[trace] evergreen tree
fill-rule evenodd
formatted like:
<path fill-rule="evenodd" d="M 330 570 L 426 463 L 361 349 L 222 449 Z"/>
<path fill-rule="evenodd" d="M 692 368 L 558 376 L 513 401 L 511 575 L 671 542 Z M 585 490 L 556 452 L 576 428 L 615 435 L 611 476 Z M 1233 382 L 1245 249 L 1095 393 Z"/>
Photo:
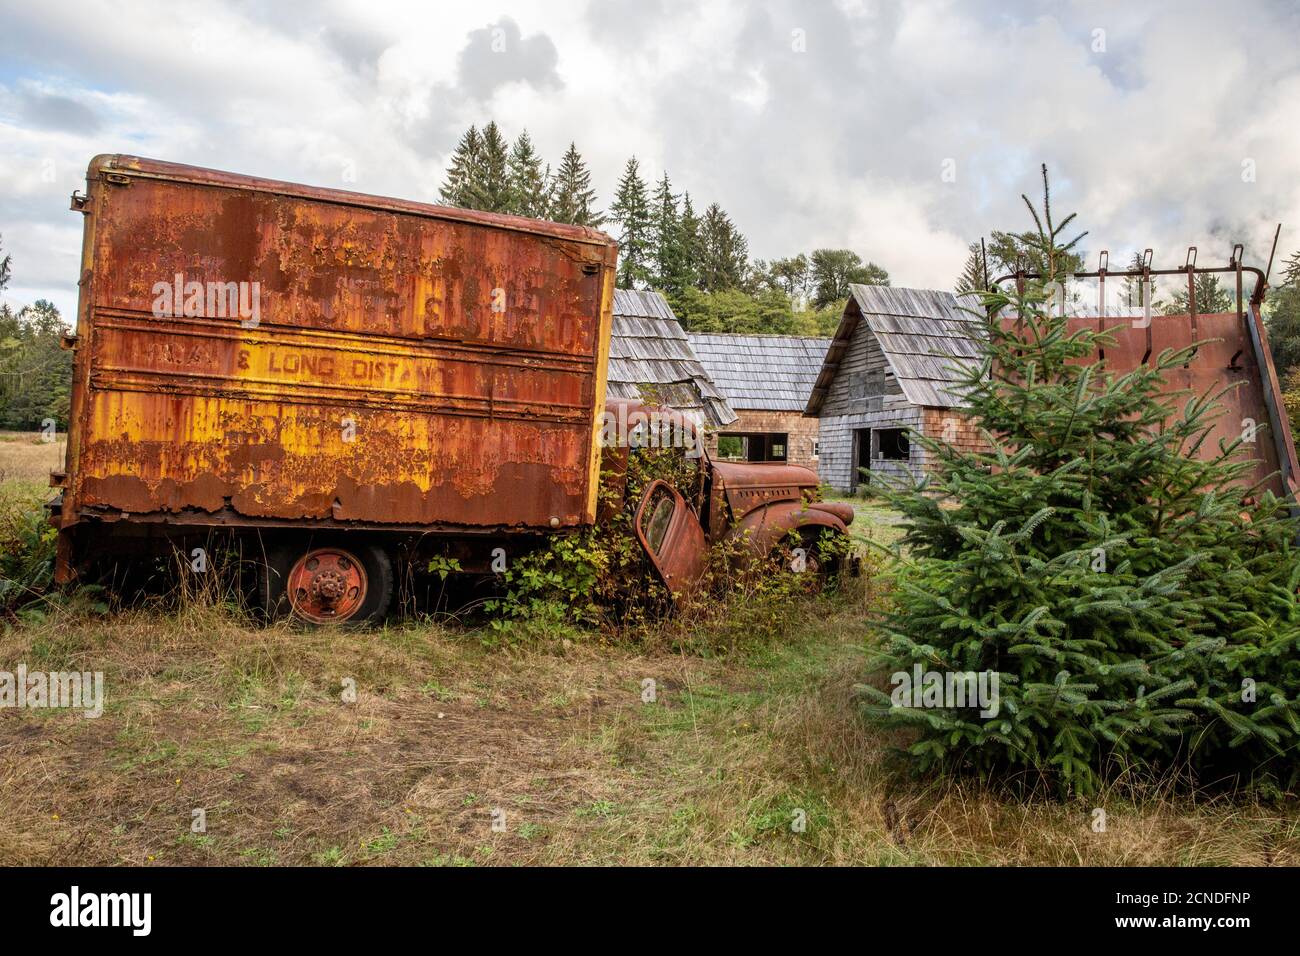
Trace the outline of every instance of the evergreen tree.
<path fill-rule="evenodd" d="M 22 309 L 16 314 L 6 306 L 0 306 L 0 427 L 21 430 L 38 430 L 47 419 L 54 419 L 60 427 L 66 427 L 70 403 L 73 354 L 61 347 L 61 339 L 67 328 L 55 305 L 45 300 L 37 300 L 33 305 Z"/>
<path fill-rule="evenodd" d="M 957 280 L 954 287 L 955 293 L 960 296 L 970 293 L 985 291 L 996 277 L 985 275 L 985 264 L 982 246 L 981 242 L 973 242 L 968 247 L 968 255 L 964 263 L 962 271 Z"/>
<path fill-rule="evenodd" d="M 1236 297 L 1221 285 L 1218 276 L 1206 273 L 1195 275 L 1193 282 L 1198 314 L 1236 312 Z M 1185 314 L 1189 312 L 1189 295 L 1185 279 L 1174 288 L 1168 304 L 1164 306 L 1164 314 L 1171 315 Z"/>
<path fill-rule="evenodd" d="M 1087 361 L 1111 338 L 1088 327 L 1071 333 L 1065 319 L 1046 312 L 1042 288 L 1030 285 L 1024 295 L 989 294 L 984 305 L 1023 318 L 988 323 L 985 361 L 963 376 L 969 413 L 991 447 L 975 453 L 917 434 L 934 467 L 924 493 L 897 488 L 886 495 L 906 518 L 892 611 L 883 617 L 881 664 L 894 674 L 894 694 L 863 686 L 871 712 L 888 724 L 917 732 L 909 751 L 925 766 L 972 767 L 982 771 L 1026 771 L 1075 792 L 1092 792 L 1111 771 L 1182 766 L 1208 777 L 1234 771 L 1291 786 L 1300 770 L 1292 755 L 1300 737 L 1300 567 L 1295 546 L 1297 525 L 1271 493 L 1245 487 L 1253 448 L 1244 435 L 1203 457 L 1219 406 L 1214 396 L 1167 395 L 1161 378 L 1185 362 L 1192 349 L 1167 352 L 1123 375 Z M 920 700 L 899 692 L 917 671 L 936 673 L 941 683 L 965 672 L 998 674 L 995 715 L 938 694 Z"/>
<path fill-rule="evenodd" d="M 1088 232 L 1081 233 L 1068 240 L 1064 239 L 1064 234 L 1078 214 L 1072 213 L 1059 222 L 1055 222 L 1050 203 L 1050 187 L 1047 167 L 1044 163 L 1041 168 L 1043 183 L 1043 207 L 1041 213 L 1024 193 L 1021 197 L 1035 224 L 1035 229 L 1018 232 L 992 231 L 988 245 L 991 272 L 996 264 L 998 274 L 989 276 L 994 281 L 999 275 L 1016 271 L 1018 263 L 1027 272 L 1049 277 L 1062 278 L 1082 269 L 1082 256 L 1077 247 Z"/>
<path fill-rule="evenodd" d="M 623 175 L 618 184 L 614 201 L 609 209 L 609 219 L 620 226 L 619 239 L 619 286 L 626 289 L 638 288 L 648 284 L 652 276 L 653 240 L 654 227 L 646 185 L 639 174 L 639 164 L 633 156 L 628 162 Z"/>
<path fill-rule="evenodd" d="M 441 200 L 447 204 L 467 208 L 472 205 L 473 199 L 470 189 L 470 184 L 478 175 L 479 160 L 482 144 L 480 135 L 476 127 L 472 125 L 458 142 L 447 171 L 447 177 L 440 191 Z"/>
<path fill-rule="evenodd" d="M 517 138 L 511 150 L 508 162 L 508 173 L 510 192 L 509 211 L 515 214 L 535 218 L 547 218 L 549 202 L 549 168 L 543 169 L 542 159 L 536 152 L 528 132 L 524 130 Z"/>
<path fill-rule="evenodd" d="M 651 211 L 654 232 L 653 239 L 653 285 L 659 290 L 671 295 L 679 293 L 689 284 L 690 278 L 687 273 L 685 261 L 688 253 L 684 240 L 676 196 L 672 191 L 669 175 L 665 172 L 652 198 Z"/>
<path fill-rule="evenodd" d="M 681 290 L 699 287 L 700 263 L 702 258 L 701 225 L 699 217 L 695 214 L 692 202 L 688 191 L 683 191 L 681 211 L 678 221 L 678 241 L 682 252 L 681 275 Z"/>
<path fill-rule="evenodd" d="M 1145 302 L 1146 294 L 1143 289 L 1143 283 L 1141 277 L 1126 277 L 1124 281 L 1125 306 L 1135 311 L 1142 309 Z M 1150 277 L 1148 287 L 1153 311 L 1159 308 L 1158 296 L 1159 291 L 1156 277 Z M 1145 256 L 1140 252 L 1134 252 L 1127 267 L 1130 272 L 1141 272 Z"/>
<path fill-rule="evenodd" d="M 1284 380 L 1293 369 L 1300 368 L 1300 252 L 1292 255 L 1284 267 L 1282 284 L 1269 296 L 1267 327 L 1273 356 L 1279 378 Z"/>
<path fill-rule="evenodd" d="M 472 165 L 467 187 L 470 208 L 491 212 L 509 212 L 512 204 L 512 191 L 509 170 L 509 147 L 497 124 L 492 120 L 483 130 L 476 164 Z"/>
<path fill-rule="evenodd" d="M 563 158 L 553 181 L 550 202 L 550 214 L 553 221 L 578 225 L 599 227 L 605 220 L 595 208 L 595 192 L 590 188 L 591 174 L 572 142 Z"/>
<path fill-rule="evenodd" d="M 699 232 L 698 287 L 708 292 L 739 288 L 744 282 L 748 260 L 748 242 L 736 228 L 729 217 L 717 203 L 711 203 L 701 220 Z"/>

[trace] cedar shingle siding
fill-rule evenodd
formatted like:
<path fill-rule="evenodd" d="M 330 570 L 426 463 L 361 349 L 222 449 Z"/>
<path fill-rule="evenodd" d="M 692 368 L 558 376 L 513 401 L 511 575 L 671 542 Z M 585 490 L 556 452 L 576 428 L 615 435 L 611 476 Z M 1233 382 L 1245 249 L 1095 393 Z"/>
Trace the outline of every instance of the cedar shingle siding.
<path fill-rule="evenodd" d="M 718 435 L 743 434 L 785 435 L 786 462 L 816 469 L 815 443 L 818 439 L 818 422 L 802 415 L 812 386 L 822 366 L 831 339 L 799 336 L 691 333 L 687 337 L 704 368 L 740 417 L 708 437 L 709 455 L 717 456 Z"/>
<path fill-rule="evenodd" d="M 696 356 L 681 326 L 660 292 L 616 289 L 614 295 L 607 389 L 607 397 L 631 399 L 664 406 L 694 416 L 708 431 L 736 420 L 736 414 Z"/>
<path fill-rule="evenodd" d="M 859 442 L 889 445 L 894 437 L 883 429 L 906 429 L 961 445 L 975 442 L 974 433 L 963 411 L 958 380 L 963 368 L 979 360 L 980 320 L 962 311 L 952 293 L 856 285 L 809 400 L 806 413 L 819 417 L 820 454 L 818 469 L 822 481 L 845 493 L 852 490 L 864 479 L 858 474 Z M 871 457 L 869 471 L 895 479 L 921 475 L 927 466 L 925 450 L 912 440 L 905 460 Z"/>

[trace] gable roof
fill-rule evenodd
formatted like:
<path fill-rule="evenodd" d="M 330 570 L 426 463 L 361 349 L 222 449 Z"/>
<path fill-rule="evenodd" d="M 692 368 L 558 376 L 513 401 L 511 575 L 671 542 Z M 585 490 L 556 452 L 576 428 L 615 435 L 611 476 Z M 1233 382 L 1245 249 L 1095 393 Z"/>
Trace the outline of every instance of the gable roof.
<path fill-rule="evenodd" d="M 979 341 L 984 333 L 979 317 L 963 310 L 952 293 L 934 290 L 906 289 L 853 283 L 849 301 L 807 403 L 805 414 L 814 416 L 820 411 L 836 372 L 859 326 L 865 324 L 878 342 L 908 402 L 921 407 L 960 407 L 964 403 L 959 391 L 959 376 L 970 364 L 980 361 Z"/>
<path fill-rule="evenodd" d="M 695 354 L 683 329 L 660 292 L 615 289 L 608 369 L 607 396 L 660 404 L 682 412 L 695 414 L 705 425 L 718 426 L 729 424 L 738 417 Z"/>
<path fill-rule="evenodd" d="M 690 332 L 687 337 L 699 360 L 732 406 L 737 409 L 803 412 L 831 341 L 829 338 L 776 335 L 755 335 Z"/>

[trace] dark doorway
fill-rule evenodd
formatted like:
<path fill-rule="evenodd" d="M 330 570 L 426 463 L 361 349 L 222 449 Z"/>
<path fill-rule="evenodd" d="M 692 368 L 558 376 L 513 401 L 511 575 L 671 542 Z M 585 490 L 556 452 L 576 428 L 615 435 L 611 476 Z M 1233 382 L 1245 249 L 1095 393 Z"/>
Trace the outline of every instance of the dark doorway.
<path fill-rule="evenodd" d="M 854 466 L 851 483 L 851 489 L 856 490 L 860 484 L 866 483 L 870 480 L 866 472 L 870 470 L 871 448 L 871 429 L 854 429 Z"/>
<path fill-rule="evenodd" d="M 756 462 L 783 462 L 788 460 L 787 440 L 789 436 L 785 433 L 724 433 L 719 436 L 719 457 Z"/>

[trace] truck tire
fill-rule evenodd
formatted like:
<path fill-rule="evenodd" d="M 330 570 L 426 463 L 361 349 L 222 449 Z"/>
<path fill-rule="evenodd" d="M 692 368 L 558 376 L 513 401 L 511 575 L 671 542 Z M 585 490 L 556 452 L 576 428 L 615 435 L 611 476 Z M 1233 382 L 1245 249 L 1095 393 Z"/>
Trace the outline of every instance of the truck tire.
<path fill-rule="evenodd" d="M 819 526 L 806 526 L 797 530 L 798 543 L 785 543 L 772 550 L 771 558 L 785 570 L 794 573 L 807 573 L 812 575 L 817 582 L 818 591 L 838 573 L 840 561 L 833 559 L 824 561 L 819 554 L 818 546 L 824 535 L 834 535 L 838 537 L 843 533 Z M 796 546 L 803 551 L 802 559 L 797 559 L 793 550 Z"/>
<path fill-rule="evenodd" d="M 258 567 L 258 604 L 268 620 L 289 617 L 310 625 L 358 625 L 382 619 L 391 604 L 394 579 L 392 561 L 384 549 L 375 544 L 342 536 L 315 536 L 277 545 L 268 551 Z"/>

